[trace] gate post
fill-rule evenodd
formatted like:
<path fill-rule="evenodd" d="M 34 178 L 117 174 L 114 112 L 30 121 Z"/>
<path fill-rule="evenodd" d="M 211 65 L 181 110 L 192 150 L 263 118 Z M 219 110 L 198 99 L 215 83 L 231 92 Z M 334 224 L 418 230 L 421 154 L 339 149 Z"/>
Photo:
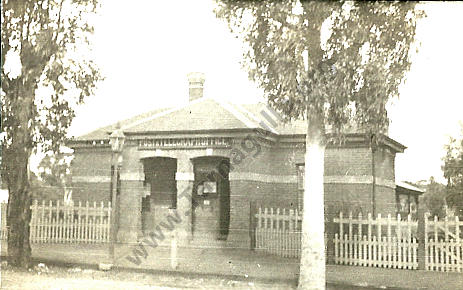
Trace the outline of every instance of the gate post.
<path fill-rule="evenodd" d="M 418 210 L 418 225 L 417 229 L 418 241 L 418 269 L 421 270 L 425 270 L 426 268 L 427 259 L 426 252 L 426 242 L 427 244 L 426 237 L 425 220 L 427 217 L 423 208 L 424 207 L 420 207 Z"/>
<path fill-rule="evenodd" d="M 330 216 L 325 221 L 325 230 L 326 234 L 325 235 L 326 255 L 326 263 L 329 264 L 335 264 L 335 261 L 334 240 L 336 228 L 336 225 L 334 221 L 334 217 Z"/>

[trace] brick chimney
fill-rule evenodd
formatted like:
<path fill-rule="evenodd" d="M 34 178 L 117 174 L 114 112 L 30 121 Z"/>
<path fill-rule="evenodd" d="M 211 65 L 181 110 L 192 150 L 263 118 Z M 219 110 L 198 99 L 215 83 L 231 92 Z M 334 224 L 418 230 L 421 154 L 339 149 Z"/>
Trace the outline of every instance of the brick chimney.
<path fill-rule="evenodd" d="M 192 72 L 187 75 L 189 83 L 189 100 L 190 102 L 203 97 L 203 88 L 205 80 L 205 76 L 204 73 L 196 72 Z"/>

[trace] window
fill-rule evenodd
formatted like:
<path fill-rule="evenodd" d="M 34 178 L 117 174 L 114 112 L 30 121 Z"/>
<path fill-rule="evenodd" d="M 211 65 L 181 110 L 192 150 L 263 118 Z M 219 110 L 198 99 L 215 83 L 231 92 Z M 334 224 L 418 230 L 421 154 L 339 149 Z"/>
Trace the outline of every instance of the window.
<path fill-rule="evenodd" d="M 213 181 L 207 181 L 203 183 L 204 187 L 204 193 L 217 193 L 217 182 Z"/>
<path fill-rule="evenodd" d="M 398 197 L 397 202 L 398 210 L 401 215 L 407 215 L 409 214 L 410 206 L 409 199 L 408 195 L 404 194 L 399 194 Z"/>

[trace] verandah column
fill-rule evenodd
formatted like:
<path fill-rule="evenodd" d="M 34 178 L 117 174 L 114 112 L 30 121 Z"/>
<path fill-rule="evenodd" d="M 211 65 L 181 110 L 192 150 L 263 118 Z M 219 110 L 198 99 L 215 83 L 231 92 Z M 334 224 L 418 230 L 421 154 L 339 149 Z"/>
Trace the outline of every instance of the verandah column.
<path fill-rule="evenodd" d="M 144 175 L 142 162 L 135 163 L 136 161 L 130 166 L 126 166 L 127 168 L 122 167 L 121 180 L 119 199 L 119 227 L 117 241 L 123 243 L 136 243 L 141 235 L 141 199 L 144 188 L 143 187 Z"/>
<path fill-rule="evenodd" d="M 185 157 L 177 158 L 177 170 L 175 178 L 176 178 L 177 190 L 177 212 L 181 220 L 179 223 L 177 230 L 179 242 L 181 244 L 187 244 L 192 238 L 192 192 L 194 179 L 193 164 L 189 158 Z"/>

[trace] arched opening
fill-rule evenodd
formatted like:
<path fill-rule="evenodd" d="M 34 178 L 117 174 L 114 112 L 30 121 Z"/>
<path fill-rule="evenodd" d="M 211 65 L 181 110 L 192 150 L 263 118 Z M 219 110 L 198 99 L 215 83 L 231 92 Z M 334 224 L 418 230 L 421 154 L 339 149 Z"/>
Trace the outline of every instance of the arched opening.
<path fill-rule="evenodd" d="M 145 177 L 144 184 L 145 190 L 142 197 L 142 209 L 141 220 L 143 234 L 153 230 L 157 223 L 165 219 L 171 210 L 176 208 L 177 204 L 177 189 L 175 176 L 177 169 L 177 161 L 175 158 L 159 157 L 152 157 L 142 159 Z"/>
<path fill-rule="evenodd" d="M 193 159 L 194 171 L 193 202 L 193 213 L 192 218 L 193 234 L 194 238 L 217 240 L 226 240 L 228 236 L 230 220 L 230 189 L 229 180 L 230 162 L 228 158 L 217 156 L 206 156 Z"/>

